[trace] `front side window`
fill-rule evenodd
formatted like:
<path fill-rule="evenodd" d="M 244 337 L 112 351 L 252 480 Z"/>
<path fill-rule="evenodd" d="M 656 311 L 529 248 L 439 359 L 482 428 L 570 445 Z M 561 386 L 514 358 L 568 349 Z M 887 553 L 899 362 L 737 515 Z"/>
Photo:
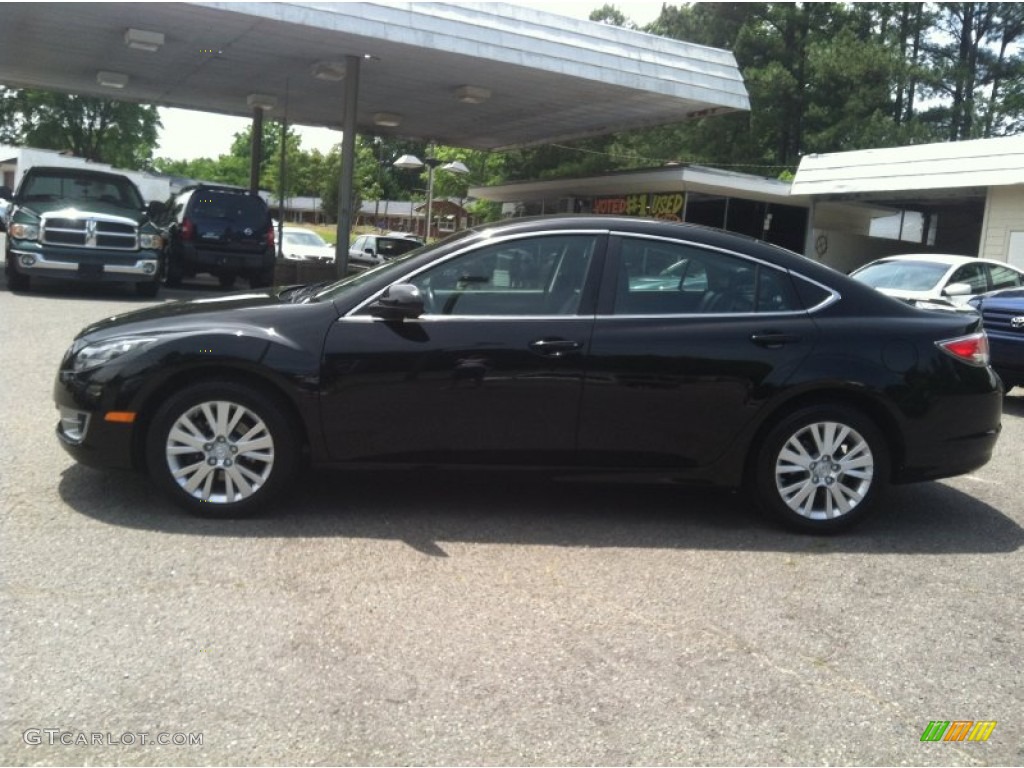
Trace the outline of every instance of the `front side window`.
<path fill-rule="evenodd" d="M 970 286 L 972 294 L 982 293 L 986 291 L 986 280 L 982 263 L 964 265 L 955 271 L 947 284 L 962 283 Z"/>
<path fill-rule="evenodd" d="M 613 313 L 620 315 L 643 315 L 704 314 L 795 311 L 801 307 L 787 273 L 738 257 L 685 244 L 625 238 L 622 242 L 619 277 Z"/>
<path fill-rule="evenodd" d="M 429 268 L 409 281 L 419 288 L 427 303 L 427 314 L 510 316 L 572 315 L 577 312 L 597 240 L 597 235 L 551 235 L 530 237 L 489 245 L 460 255 Z"/>

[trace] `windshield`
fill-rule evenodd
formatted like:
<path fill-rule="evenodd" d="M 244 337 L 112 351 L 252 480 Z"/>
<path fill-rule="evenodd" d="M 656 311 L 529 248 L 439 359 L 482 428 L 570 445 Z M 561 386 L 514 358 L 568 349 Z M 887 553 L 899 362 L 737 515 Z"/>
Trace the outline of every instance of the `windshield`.
<path fill-rule="evenodd" d="M 883 288 L 911 291 L 926 291 L 933 290 L 950 267 L 944 264 L 924 261 L 887 261 L 872 264 L 850 275 L 858 281 L 875 288 Z"/>
<path fill-rule="evenodd" d="M 143 208 L 144 204 L 138 191 L 134 184 L 126 178 L 114 176 L 103 176 L 87 174 L 78 175 L 71 171 L 33 173 L 29 175 L 20 191 L 20 197 L 24 202 L 65 200 L 86 203 L 100 202 L 138 211 Z"/>
<path fill-rule="evenodd" d="M 387 258 L 392 258 L 408 252 L 421 246 L 422 244 L 414 240 L 403 238 L 399 238 L 377 237 L 377 251 L 380 256 Z"/>
<path fill-rule="evenodd" d="M 328 245 L 317 233 L 308 231 L 290 232 L 286 230 L 283 235 L 283 239 L 286 244 L 324 247 Z"/>

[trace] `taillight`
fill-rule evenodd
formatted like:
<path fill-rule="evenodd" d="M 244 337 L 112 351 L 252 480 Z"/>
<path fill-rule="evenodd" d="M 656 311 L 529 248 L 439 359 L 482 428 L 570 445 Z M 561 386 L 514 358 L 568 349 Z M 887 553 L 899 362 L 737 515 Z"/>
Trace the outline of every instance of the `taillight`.
<path fill-rule="evenodd" d="M 984 366 L 989 364 L 989 345 L 987 336 L 984 331 L 966 336 L 935 342 L 940 349 L 965 363 L 978 366 Z"/>
<path fill-rule="evenodd" d="M 269 249 L 273 249 L 275 244 L 275 235 L 274 228 L 270 227 L 268 230 L 267 244 Z"/>
<path fill-rule="evenodd" d="M 195 236 L 195 230 L 193 222 L 188 218 L 184 218 L 181 227 L 181 240 L 193 240 Z"/>

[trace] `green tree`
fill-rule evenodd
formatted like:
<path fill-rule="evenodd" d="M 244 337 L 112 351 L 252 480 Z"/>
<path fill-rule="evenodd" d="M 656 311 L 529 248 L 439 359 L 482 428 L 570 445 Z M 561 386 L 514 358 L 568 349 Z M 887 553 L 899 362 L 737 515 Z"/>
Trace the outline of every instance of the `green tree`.
<path fill-rule="evenodd" d="M 39 148 L 69 151 L 77 156 L 127 169 L 142 169 L 151 165 L 160 125 L 157 107 L 71 94 L 23 89 L 19 90 L 2 89 L 0 96 L 0 138 L 8 142 Z"/>

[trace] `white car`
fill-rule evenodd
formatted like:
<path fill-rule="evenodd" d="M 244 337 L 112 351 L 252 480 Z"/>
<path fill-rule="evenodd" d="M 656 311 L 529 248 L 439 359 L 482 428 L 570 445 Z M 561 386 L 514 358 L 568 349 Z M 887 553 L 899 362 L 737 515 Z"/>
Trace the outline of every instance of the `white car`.
<path fill-rule="evenodd" d="M 369 234 L 359 236 L 352 244 L 349 251 L 349 268 L 353 271 L 360 271 L 380 265 L 385 261 L 396 257 L 422 246 L 422 241 L 414 236 L 399 233 L 386 235 Z"/>
<path fill-rule="evenodd" d="M 296 227 L 284 227 L 282 233 L 282 239 L 280 251 L 283 258 L 290 261 L 300 261 L 330 263 L 335 263 L 335 248 L 329 244 L 315 231 L 308 229 Z"/>
<path fill-rule="evenodd" d="M 971 311 L 968 301 L 974 296 L 998 289 L 1024 286 L 1024 271 L 1003 262 L 958 255 L 930 254 L 909 254 L 883 258 L 872 262 L 852 272 L 851 277 L 886 294 L 923 308 Z"/>

